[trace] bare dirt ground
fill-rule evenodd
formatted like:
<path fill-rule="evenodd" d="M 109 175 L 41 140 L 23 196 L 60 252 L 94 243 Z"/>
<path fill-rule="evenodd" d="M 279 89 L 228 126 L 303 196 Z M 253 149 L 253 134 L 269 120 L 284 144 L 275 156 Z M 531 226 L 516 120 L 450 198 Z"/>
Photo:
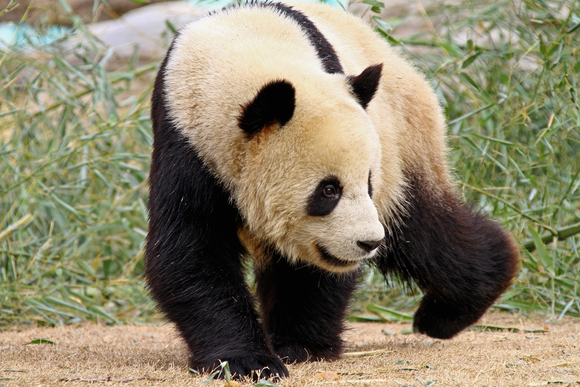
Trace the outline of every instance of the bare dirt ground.
<path fill-rule="evenodd" d="M 318 362 L 289 366 L 291 377 L 278 382 L 280 387 L 320 386 L 503 386 L 580 385 L 580 319 L 564 319 L 559 322 L 550 322 L 539 316 L 528 317 L 501 313 L 493 313 L 485 316 L 479 324 L 512 328 L 518 331 L 468 331 L 449 341 L 434 340 L 426 336 L 400 333 L 403 329 L 411 328 L 409 324 L 352 323 L 346 337 L 348 348 L 344 358 L 335 362 Z M 84 386 L 89 384 L 140 386 L 198 386 L 208 379 L 207 375 L 195 376 L 187 372 L 186 349 L 171 325 L 105 326 L 94 324 L 83 324 L 78 326 L 51 328 L 35 328 L 0 332 L 0 386 Z M 209 386 L 224 386 L 226 381 L 211 381 Z M 36 339 L 44 339 L 54 343 L 30 344 Z"/>

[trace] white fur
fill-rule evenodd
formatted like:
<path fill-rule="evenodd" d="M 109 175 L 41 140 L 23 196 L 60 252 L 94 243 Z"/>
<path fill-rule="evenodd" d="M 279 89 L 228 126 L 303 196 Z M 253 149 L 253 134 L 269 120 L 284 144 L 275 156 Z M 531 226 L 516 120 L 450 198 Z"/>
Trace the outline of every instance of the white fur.
<path fill-rule="evenodd" d="M 183 30 L 176 41 L 167 66 L 165 82 L 170 116 L 230 193 L 244 220 L 239 233 L 241 241 L 259 261 L 268 259 L 266 246 L 273 246 L 293 261 L 314 264 L 331 271 L 342 272 L 355 269 L 362 260 L 375 254 L 364 252 L 356 243 L 361 240 L 377 240 L 384 237 L 384 228 L 393 227 L 404 202 L 405 170 L 423 170 L 434 185 L 451 185 L 447 171 L 443 116 L 433 92 L 423 78 L 366 25 L 355 17 L 325 5 L 298 3 L 292 5 L 309 17 L 336 50 L 346 74 L 327 74 L 314 48 L 294 20 L 282 16 L 270 7 L 244 7 L 227 10 L 192 23 Z M 290 121 L 283 127 L 273 126 L 260 131 L 249 141 L 237 124 L 243 106 L 252 100 L 263 85 L 276 80 L 287 80 L 296 89 L 296 108 Z M 308 198 L 323 178 L 337 176 L 344 186 L 341 201 L 329 215 L 322 217 L 309 216 L 306 212 Z M 346 75 L 357 75 L 368 66 L 383 63 L 380 87 L 366 111 L 355 100 L 346 81 Z M 317 246 L 321 246 L 331 255 L 353 265 L 335 266 L 323 260 Z M 368 171 L 372 171 L 373 198 L 368 197 Z"/>

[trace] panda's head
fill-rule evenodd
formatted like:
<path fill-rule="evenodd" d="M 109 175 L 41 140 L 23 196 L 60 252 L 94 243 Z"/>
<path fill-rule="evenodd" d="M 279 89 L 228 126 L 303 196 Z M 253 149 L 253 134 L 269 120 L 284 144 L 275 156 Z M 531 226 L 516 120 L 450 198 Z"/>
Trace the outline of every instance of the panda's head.
<path fill-rule="evenodd" d="M 381 143 L 366 110 L 378 87 L 382 65 L 369 67 L 358 76 L 329 75 L 319 83 L 311 78 L 301 82 L 300 77 L 294 77 L 293 82 L 286 80 L 274 80 L 262 86 L 251 100 L 241 106 L 242 111 L 238 118 L 238 125 L 245 135 L 239 178 L 233 186 L 234 198 L 252 237 L 273 247 L 293 261 L 311 264 L 336 273 L 354 270 L 366 259 L 372 257 L 383 242 L 385 234 L 373 198 L 385 174 L 381 170 Z"/>

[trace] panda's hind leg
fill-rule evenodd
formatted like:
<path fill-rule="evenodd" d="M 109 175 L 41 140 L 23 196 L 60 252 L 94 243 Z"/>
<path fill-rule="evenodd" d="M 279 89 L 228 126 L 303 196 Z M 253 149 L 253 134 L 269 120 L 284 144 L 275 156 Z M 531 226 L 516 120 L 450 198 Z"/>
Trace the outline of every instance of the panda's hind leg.
<path fill-rule="evenodd" d="M 350 298 L 354 289 L 358 273 L 333 274 L 311 266 L 294 266 L 278 254 L 274 254 L 268 263 L 259 266 L 256 271 L 257 289 L 260 301 L 265 329 L 271 337 L 273 348 L 285 363 L 338 359 L 343 351 L 344 344 L 340 336 L 345 329 L 344 322 Z"/>

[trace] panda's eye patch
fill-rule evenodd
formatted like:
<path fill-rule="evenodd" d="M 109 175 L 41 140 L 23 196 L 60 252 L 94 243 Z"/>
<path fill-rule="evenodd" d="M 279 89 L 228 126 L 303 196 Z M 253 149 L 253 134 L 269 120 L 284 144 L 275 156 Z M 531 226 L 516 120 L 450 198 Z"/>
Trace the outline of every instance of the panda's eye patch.
<path fill-rule="evenodd" d="M 322 180 L 310 196 L 308 202 L 306 210 L 307 210 L 308 215 L 315 216 L 324 216 L 330 214 L 336 206 L 341 198 L 342 190 L 339 180 L 335 177 L 329 177 Z"/>

